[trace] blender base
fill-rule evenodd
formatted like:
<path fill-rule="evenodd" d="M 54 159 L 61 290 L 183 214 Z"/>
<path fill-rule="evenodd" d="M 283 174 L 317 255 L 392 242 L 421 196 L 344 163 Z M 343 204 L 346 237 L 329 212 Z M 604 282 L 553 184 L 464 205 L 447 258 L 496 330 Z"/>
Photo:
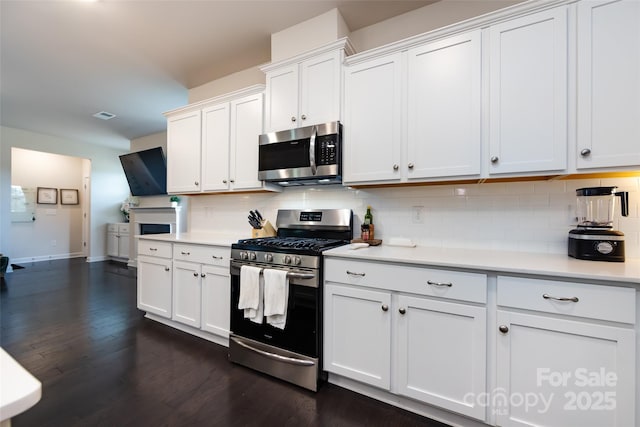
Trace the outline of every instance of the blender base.
<path fill-rule="evenodd" d="M 613 230 L 604 230 L 574 229 L 569 232 L 568 241 L 568 255 L 574 258 L 584 260 L 615 262 L 625 262 L 624 233 Z"/>

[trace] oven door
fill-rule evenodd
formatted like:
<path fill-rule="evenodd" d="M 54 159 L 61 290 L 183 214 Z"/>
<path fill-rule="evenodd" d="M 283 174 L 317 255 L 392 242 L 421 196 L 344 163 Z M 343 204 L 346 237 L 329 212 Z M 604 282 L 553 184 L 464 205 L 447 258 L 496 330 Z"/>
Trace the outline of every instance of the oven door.
<path fill-rule="evenodd" d="M 320 348 L 320 298 L 318 270 L 286 268 L 290 273 L 288 307 L 285 328 L 281 329 L 272 326 L 265 322 L 259 324 L 244 318 L 243 310 L 238 309 L 238 305 L 240 289 L 240 266 L 247 263 L 231 261 L 231 306 L 230 329 L 233 334 L 275 347 L 318 359 Z M 274 266 L 257 263 L 249 264 L 266 268 L 274 268 Z"/>

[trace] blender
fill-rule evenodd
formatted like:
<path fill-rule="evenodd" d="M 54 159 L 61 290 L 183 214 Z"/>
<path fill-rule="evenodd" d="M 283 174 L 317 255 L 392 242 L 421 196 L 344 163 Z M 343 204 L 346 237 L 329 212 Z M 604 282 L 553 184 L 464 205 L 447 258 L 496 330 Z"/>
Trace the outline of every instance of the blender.
<path fill-rule="evenodd" d="M 568 255 L 577 259 L 619 262 L 624 262 L 625 258 L 624 249 L 624 233 L 613 229 L 613 222 L 617 199 L 620 198 L 621 216 L 628 216 L 628 192 L 617 192 L 617 187 L 591 187 L 576 189 L 577 203 L 577 217 L 578 221 L 577 228 L 570 231 L 568 239 Z"/>

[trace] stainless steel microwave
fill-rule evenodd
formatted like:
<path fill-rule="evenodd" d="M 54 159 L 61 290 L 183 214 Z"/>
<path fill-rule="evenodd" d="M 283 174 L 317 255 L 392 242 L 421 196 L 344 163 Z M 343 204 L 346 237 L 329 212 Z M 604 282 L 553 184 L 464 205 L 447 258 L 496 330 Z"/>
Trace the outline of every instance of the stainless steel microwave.
<path fill-rule="evenodd" d="M 282 185 L 299 185 L 341 183 L 341 151 L 342 127 L 341 123 L 336 121 L 289 130 L 264 134 L 259 136 L 259 165 L 258 176 L 260 180 L 276 183 Z"/>

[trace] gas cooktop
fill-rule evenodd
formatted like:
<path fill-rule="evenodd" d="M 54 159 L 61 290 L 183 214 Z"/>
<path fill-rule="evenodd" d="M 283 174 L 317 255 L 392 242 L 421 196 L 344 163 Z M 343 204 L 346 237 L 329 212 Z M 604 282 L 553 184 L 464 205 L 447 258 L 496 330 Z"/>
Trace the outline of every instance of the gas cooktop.
<path fill-rule="evenodd" d="M 241 249 L 257 251 L 265 251 L 301 253 L 304 252 L 309 254 L 322 252 L 324 250 L 343 245 L 349 242 L 345 240 L 318 238 L 281 237 L 268 237 L 264 238 L 242 239 L 231 247 L 235 249 Z"/>

